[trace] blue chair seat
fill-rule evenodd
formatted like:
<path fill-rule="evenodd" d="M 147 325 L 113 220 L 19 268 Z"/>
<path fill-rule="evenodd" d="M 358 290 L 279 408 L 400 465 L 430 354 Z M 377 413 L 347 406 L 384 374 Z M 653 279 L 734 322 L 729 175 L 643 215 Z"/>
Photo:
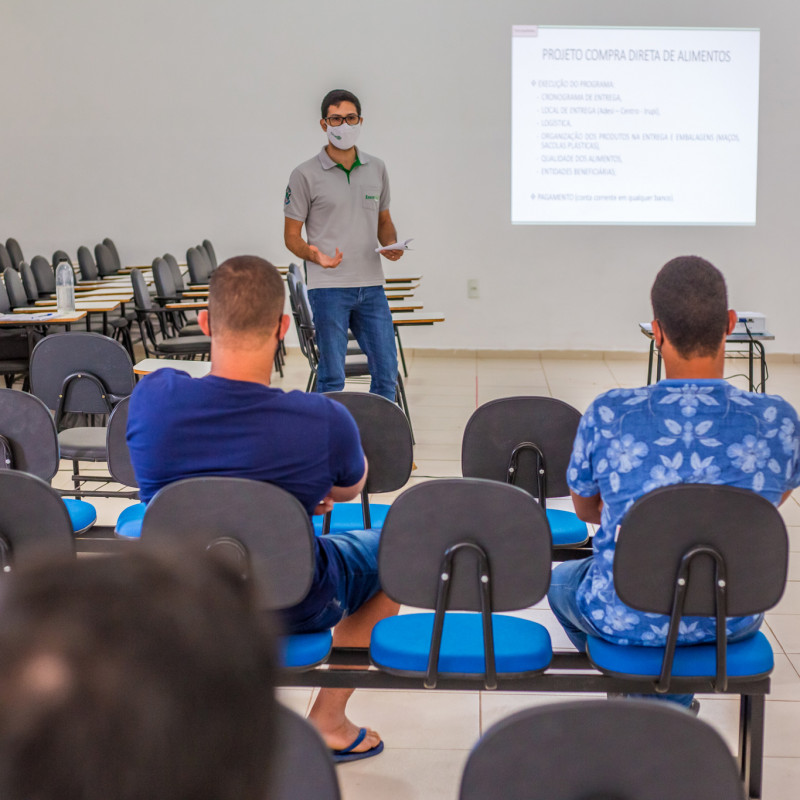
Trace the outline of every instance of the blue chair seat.
<path fill-rule="evenodd" d="M 551 531 L 553 546 L 557 547 L 576 546 L 585 543 L 589 537 L 589 530 L 587 524 L 579 519 L 575 513 L 570 511 L 547 508 L 546 514 Z"/>
<path fill-rule="evenodd" d="M 62 498 L 72 523 L 73 531 L 76 535 L 84 533 L 96 522 L 97 514 L 95 507 L 88 502 L 74 498 Z"/>
<path fill-rule="evenodd" d="M 119 514 L 115 527 L 115 533 L 122 538 L 133 539 L 139 539 L 141 535 L 142 522 L 146 508 L 146 503 L 137 503 L 126 508 Z"/>
<path fill-rule="evenodd" d="M 332 643 L 332 633 L 330 629 L 319 633 L 295 634 L 282 637 L 279 642 L 280 662 L 283 667 L 296 669 L 311 668 L 325 661 L 331 651 Z"/>
<path fill-rule="evenodd" d="M 620 676 L 657 678 L 660 674 L 664 651 L 662 647 L 621 646 L 590 636 L 587 643 L 587 652 L 592 663 L 601 671 Z M 741 641 L 729 644 L 727 648 L 727 674 L 731 677 L 749 677 L 767 674 L 773 669 L 774 661 L 772 649 L 765 635 L 759 631 L 753 636 Z M 676 648 L 672 671 L 674 677 L 713 677 L 716 673 L 716 645 L 711 643 L 707 644 L 680 646 Z"/>
<path fill-rule="evenodd" d="M 426 672 L 431 641 L 434 613 L 417 613 L 388 618 L 380 621 L 373 628 L 370 646 L 370 657 L 376 666 L 392 671 L 422 674 Z M 549 633 L 542 625 L 533 621 L 499 614 L 494 614 L 493 618 L 496 670 L 498 674 L 515 674 L 537 672 L 547 669 L 552 657 L 552 648 Z M 445 618 L 439 662 L 439 674 L 484 675 L 485 669 L 482 623 L 480 613 L 448 613 Z"/>
<path fill-rule="evenodd" d="M 354 530 L 362 530 L 364 526 L 361 502 L 352 503 L 335 503 L 332 514 L 330 533 L 337 533 Z M 372 528 L 382 528 L 390 506 L 386 504 L 370 504 L 370 514 Z M 312 521 L 315 534 L 321 535 L 324 516 L 313 516 Z"/>

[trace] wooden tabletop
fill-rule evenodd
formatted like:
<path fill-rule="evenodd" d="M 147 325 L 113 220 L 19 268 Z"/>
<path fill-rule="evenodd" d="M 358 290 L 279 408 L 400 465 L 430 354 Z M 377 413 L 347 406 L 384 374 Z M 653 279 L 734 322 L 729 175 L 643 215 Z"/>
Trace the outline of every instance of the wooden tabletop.
<path fill-rule="evenodd" d="M 210 372 L 211 365 L 209 361 L 191 361 L 176 359 L 162 359 L 148 358 L 136 363 L 133 368 L 135 374 L 142 375 L 148 374 L 162 368 L 173 368 L 187 372 L 190 376 L 198 378 L 206 375 Z"/>
<path fill-rule="evenodd" d="M 36 325 L 45 325 L 68 324 L 84 319 L 87 315 L 87 311 L 77 311 L 73 313 L 63 315 L 45 310 L 33 308 L 26 314 L 0 314 L 0 325 L 11 326 Z"/>
<path fill-rule="evenodd" d="M 430 325 L 436 323 L 445 321 L 445 317 L 443 313 L 439 312 L 430 312 L 422 310 L 401 314 L 395 315 L 392 320 L 394 326 Z"/>

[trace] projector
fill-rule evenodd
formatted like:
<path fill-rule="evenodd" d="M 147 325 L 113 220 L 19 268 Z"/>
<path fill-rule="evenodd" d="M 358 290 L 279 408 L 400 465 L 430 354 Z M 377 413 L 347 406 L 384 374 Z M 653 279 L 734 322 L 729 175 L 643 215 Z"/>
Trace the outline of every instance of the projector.
<path fill-rule="evenodd" d="M 747 311 L 742 311 L 738 313 L 738 320 L 733 331 L 734 334 L 753 334 L 755 335 L 767 333 L 765 315 L 759 312 Z"/>

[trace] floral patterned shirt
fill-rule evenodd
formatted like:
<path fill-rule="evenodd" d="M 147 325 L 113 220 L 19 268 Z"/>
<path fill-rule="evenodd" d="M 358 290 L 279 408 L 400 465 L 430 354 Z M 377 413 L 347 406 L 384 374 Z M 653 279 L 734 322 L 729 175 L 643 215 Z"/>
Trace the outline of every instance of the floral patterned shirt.
<path fill-rule="evenodd" d="M 612 572 L 616 533 L 622 519 L 637 498 L 659 487 L 680 483 L 724 484 L 753 490 L 776 505 L 785 491 L 800 486 L 800 428 L 796 411 L 781 397 L 741 391 L 722 380 L 666 380 L 644 388 L 611 390 L 595 399 L 581 420 L 568 469 L 568 483 L 575 493 L 586 498 L 600 494 L 603 504 L 600 526 L 593 540 L 594 560 L 578 590 L 578 606 L 607 640 L 621 644 L 664 645 L 668 617 L 636 611 L 622 603 L 614 591 Z M 715 639 L 713 618 L 685 617 L 681 624 L 679 641 L 684 644 Z M 729 620 L 728 631 L 733 634 L 753 620 L 749 617 Z"/>

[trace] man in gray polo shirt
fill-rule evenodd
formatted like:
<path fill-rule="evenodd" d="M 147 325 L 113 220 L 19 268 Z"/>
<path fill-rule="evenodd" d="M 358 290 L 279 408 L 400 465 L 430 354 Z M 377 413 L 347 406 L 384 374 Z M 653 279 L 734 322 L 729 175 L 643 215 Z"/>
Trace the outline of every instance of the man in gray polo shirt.
<path fill-rule="evenodd" d="M 384 162 L 356 148 L 355 144 L 363 122 L 359 99 L 347 90 L 333 90 L 323 98 L 320 124 L 328 139 L 327 145 L 315 156 L 297 167 L 291 174 L 285 197 L 285 243 L 288 249 L 307 263 L 307 281 L 320 354 L 317 389 L 321 392 L 342 390 L 345 379 L 345 358 L 350 328 L 367 357 L 371 378 L 370 391 L 394 401 L 397 375 L 397 358 L 391 314 L 383 289 L 384 277 L 376 246 L 396 243 L 398 237 L 389 212 L 390 192 Z M 402 250 L 385 250 L 380 253 L 392 262 L 402 257 Z M 306 228 L 306 240 L 300 235 L 304 224 Z"/>

